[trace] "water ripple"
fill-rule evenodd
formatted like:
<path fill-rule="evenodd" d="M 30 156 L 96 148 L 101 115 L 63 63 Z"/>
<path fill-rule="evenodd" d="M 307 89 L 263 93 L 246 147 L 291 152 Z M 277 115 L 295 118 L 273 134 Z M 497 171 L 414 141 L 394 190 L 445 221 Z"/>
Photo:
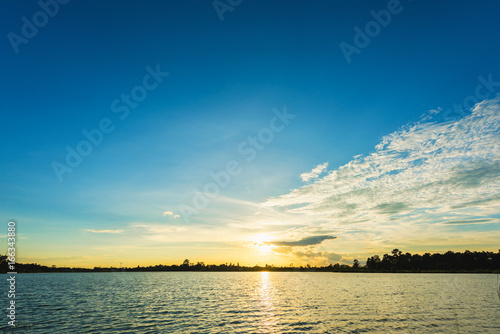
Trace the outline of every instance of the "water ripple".
<path fill-rule="evenodd" d="M 17 322 L 34 324 L 31 333 L 241 333 L 500 333 L 500 302 L 496 294 L 496 275 L 417 274 L 301 273 L 247 273 L 166 272 L 162 273 L 71 273 L 49 274 L 19 274 L 16 298 Z M 7 297 L 2 294 L 1 303 L 7 304 Z M 4 292 L 7 287 L 4 281 Z"/>

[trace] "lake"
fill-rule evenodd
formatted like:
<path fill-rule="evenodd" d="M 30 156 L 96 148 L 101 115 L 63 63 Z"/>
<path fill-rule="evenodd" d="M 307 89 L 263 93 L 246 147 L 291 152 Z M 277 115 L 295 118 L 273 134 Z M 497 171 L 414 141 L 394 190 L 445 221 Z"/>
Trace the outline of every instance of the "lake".
<path fill-rule="evenodd" d="M 64 273 L 18 274 L 16 290 L 16 321 L 34 324 L 29 333 L 500 333 L 500 299 L 497 293 L 497 274 L 416 274 L 276 272 L 134 272 L 130 273 Z M 6 279 L 1 299 L 3 311 L 8 305 Z M 7 320 L 4 314 L 1 327 L 5 327 Z"/>

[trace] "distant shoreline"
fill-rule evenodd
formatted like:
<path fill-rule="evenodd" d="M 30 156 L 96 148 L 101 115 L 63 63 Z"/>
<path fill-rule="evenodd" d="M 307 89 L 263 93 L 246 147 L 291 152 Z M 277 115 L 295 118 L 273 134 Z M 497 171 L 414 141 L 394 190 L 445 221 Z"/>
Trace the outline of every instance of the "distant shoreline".
<path fill-rule="evenodd" d="M 213 273 L 218 272 L 222 273 L 237 272 L 245 273 L 252 272 L 283 272 L 322 273 L 363 273 L 368 274 L 372 273 L 379 274 L 500 274 L 500 270 L 492 271 L 462 271 L 458 272 L 430 271 L 412 272 L 414 271 L 405 272 L 399 271 L 395 272 L 369 271 L 339 271 L 307 270 L 265 270 L 267 269 L 259 270 L 225 270 L 227 271 L 216 270 L 196 271 L 190 270 L 180 271 L 182 270 L 172 271 L 151 271 L 145 270 L 137 271 L 139 270 L 127 271 L 95 271 L 91 269 L 86 270 L 53 271 L 17 272 L 17 275 L 22 274 L 37 274 L 60 273 L 132 273 L 146 273 L 153 272 L 157 273 L 174 272 L 180 273 L 185 272 Z M 5 271 L 3 274 L 7 274 Z"/>
<path fill-rule="evenodd" d="M 403 253 L 396 248 L 389 254 L 384 254 L 382 258 L 377 255 L 368 258 L 365 265 L 361 265 L 355 258 L 352 265 L 335 263 L 324 266 L 313 266 L 309 265 L 297 267 L 287 266 L 289 267 L 269 265 L 241 266 L 237 263 L 228 263 L 217 265 L 211 264 L 207 265 L 203 262 L 192 263 L 186 258 L 181 265 L 163 265 L 128 267 L 98 267 L 90 268 L 45 266 L 34 263 L 28 264 L 16 263 L 15 268 L 17 273 L 92 272 L 200 272 L 333 272 L 378 273 L 479 273 L 500 274 L 500 250 L 496 253 L 483 251 L 479 252 L 475 251 L 455 252 L 449 251 L 443 254 L 438 253 L 421 255 L 417 254 Z M 0 255 L 0 271 L 7 274 L 7 257 Z"/>

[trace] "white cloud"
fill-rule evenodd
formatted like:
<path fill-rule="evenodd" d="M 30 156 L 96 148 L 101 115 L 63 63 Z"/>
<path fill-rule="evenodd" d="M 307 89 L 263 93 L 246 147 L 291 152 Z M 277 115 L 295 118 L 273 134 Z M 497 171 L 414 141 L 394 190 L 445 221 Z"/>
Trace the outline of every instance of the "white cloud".
<path fill-rule="evenodd" d="M 110 229 L 83 229 L 81 230 L 93 233 L 112 233 L 112 234 L 116 233 L 120 233 L 124 232 L 124 230 L 118 229 L 114 230 Z"/>
<path fill-rule="evenodd" d="M 308 260 L 311 259 L 315 259 L 320 260 L 320 263 L 324 264 L 324 265 L 328 263 L 334 263 L 338 262 L 342 259 L 342 255 L 336 253 L 328 252 L 316 252 L 309 250 L 305 251 L 296 251 L 292 254 L 296 256 L 296 257 Z"/>
<path fill-rule="evenodd" d="M 321 222 L 317 225 L 325 229 L 334 229 L 338 231 L 369 230 L 376 228 L 378 232 L 396 230 L 398 226 L 415 233 L 433 233 L 448 228 L 459 228 L 456 222 L 472 221 L 499 214 L 500 200 L 500 98 L 482 102 L 475 106 L 471 113 L 458 120 L 438 122 L 430 118 L 406 126 L 382 139 L 373 152 L 366 156 L 356 156 L 349 163 L 318 178 L 319 174 L 327 168 L 325 164 L 319 165 L 310 172 L 300 175 L 304 181 L 316 179 L 311 183 L 281 196 L 268 199 L 264 204 L 271 207 L 281 208 L 290 213 L 300 214 Z M 383 236 L 377 235 L 378 240 L 388 240 L 389 234 Z M 425 224 L 434 226 L 435 230 L 424 228 Z M 376 232 L 370 232 L 372 237 L 376 237 Z M 396 237 L 391 232 L 389 237 Z"/>
<path fill-rule="evenodd" d="M 163 214 L 163 216 L 172 216 L 174 218 L 180 218 L 180 215 L 175 214 L 171 211 L 164 211 Z"/>
<path fill-rule="evenodd" d="M 328 166 L 328 162 L 324 162 L 326 163 L 319 164 L 309 172 L 302 173 L 300 176 L 302 180 L 302 181 L 307 182 L 317 178 L 325 171 Z"/>
<path fill-rule="evenodd" d="M 129 226 L 133 228 L 139 229 L 148 233 L 158 234 L 159 233 L 183 232 L 188 230 L 187 227 L 183 226 L 165 226 L 161 224 L 149 223 L 133 223 Z"/>

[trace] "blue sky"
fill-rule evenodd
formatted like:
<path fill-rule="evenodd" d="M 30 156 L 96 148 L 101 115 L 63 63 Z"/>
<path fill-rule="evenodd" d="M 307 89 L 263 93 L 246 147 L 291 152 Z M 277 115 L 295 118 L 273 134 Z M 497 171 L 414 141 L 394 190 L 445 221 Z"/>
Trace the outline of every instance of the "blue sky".
<path fill-rule="evenodd" d="M 335 259 L 348 262 L 397 247 L 410 251 L 428 251 L 499 248 L 493 240 L 498 231 L 498 122 L 495 96 L 500 90 L 500 45 L 497 19 L 500 6 L 496 1 L 402 1 L 398 4 L 390 1 L 243 1 L 219 18 L 212 2 L 112 1 L 72 1 L 58 5 L 59 9 L 27 42 L 13 46 L 8 33 L 23 35 L 23 16 L 31 23 L 41 8 L 37 2 L 5 1 L 0 22 L 3 36 L 0 90 L 2 97 L 0 187 L 0 214 L 3 220 L 17 219 L 19 235 L 19 259 L 47 264 L 81 266 L 180 262 L 185 258 L 208 262 L 322 263 Z M 85 137 L 81 131 L 98 128 L 102 119 L 109 119 L 114 130 L 103 135 L 102 142 L 60 181 L 53 169 L 54 160 L 64 165 L 68 146 L 74 150 Z M 229 161 L 237 161 L 242 170 L 198 213 L 185 220 L 181 207 L 191 206 L 197 190 L 212 182 L 209 173 L 224 171 Z M 385 26 L 348 63 L 339 46 L 343 42 L 355 45 L 355 26 L 363 30 L 374 18 L 370 11 L 386 10 L 391 3 L 399 9 Z M 237 148 L 251 136 L 257 136 L 284 107 L 294 117 L 249 163 Z M 111 106 L 114 100 L 141 89 L 148 68 L 170 73 L 122 120 Z M 401 189 L 401 193 L 385 191 L 372 183 L 341 190 L 334 176 L 358 168 L 366 182 L 379 178 L 386 188 Z M 436 198 L 414 188 L 412 176 L 424 184 L 440 184 L 428 191 L 447 192 L 453 196 L 428 207 Z M 481 84 L 479 101 L 490 99 L 473 112 L 450 115 L 447 109 L 473 101 Z M 316 235 L 336 236 L 315 244 L 287 248 L 271 244 L 301 240 Z M 342 182 L 351 187 L 357 182 L 348 172 Z M 375 198 L 351 193 L 363 190 L 374 191 Z M 456 182 L 470 186 L 448 186 L 451 174 Z M 360 223 L 352 211 L 371 220 Z M 380 155 L 383 163 L 373 165 L 374 154 Z M 477 219 L 475 224 L 449 224 Z M 427 142 L 429 150 L 423 152 L 421 142 Z M 331 200 L 337 196 L 343 197 L 342 203 Z M 365 168 L 370 162 L 377 173 Z"/>

